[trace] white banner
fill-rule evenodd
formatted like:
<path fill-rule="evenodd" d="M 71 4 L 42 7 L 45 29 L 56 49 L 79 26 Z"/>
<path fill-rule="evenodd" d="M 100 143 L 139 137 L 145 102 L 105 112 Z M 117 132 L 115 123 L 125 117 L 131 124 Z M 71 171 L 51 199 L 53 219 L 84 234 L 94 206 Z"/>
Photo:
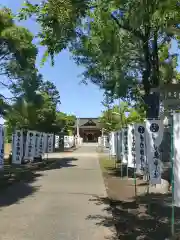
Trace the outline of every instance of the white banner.
<path fill-rule="evenodd" d="M 69 136 L 70 147 L 73 147 L 74 145 L 74 136 Z"/>
<path fill-rule="evenodd" d="M 34 157 L 36 158 L 40 157 L 40 132 L 35 132 L 35 153 Z"/>
<path fill-rule="evenodd" d="M 98 146 L 101 146 L 102 142 L 102 137 L 98 137 Z"/>
<path fill-rule="evenodd" d="M 59 148 L 59 136 L 57 135 L 55 135 L 55 148 Z"/>
<path fill-rule="evenodd" d="M 54 134 L 48 134 L 47 139 L 47 152 L 49 153 L 53 153 L 54 149 L 54 144 L 53 146 L 54 142 Z"/>
<path fill-rule="evenodd" d="M 64 148 L 70 148 L 74 146 L 75 141 L 74 136 L 64 136 Z"/>
<path fill-rule="evenodd" d="M 174 113 L 173 116 L 173 136 L 174 154 L 174 194 L 175 206 L 180 207 L 180 113 Z"/>
<path fill-rule="evenodd" d="M 117 159 L 120 160 L 122 156 L 122 140 L 121 131 L 118 131 L 117 134 Z"/>
<path fill-rule="evenodd" d="M 147 166 L 146 149 L 146 141 L 145 143 L 146 138 L 145 135 L 146 131 L 145 124 L 135 124 L 135 140 L 136 158 L 136 168 L 138 173 L 143 173 L 147 171 Z"/>
<path fill-rule="evenodd" d="M 109 138 L 106 134 L 106 136 L 104 136 L 104 146 L 107 148 L 109 148 Z"/>
<path fill-rule="evenodd" d="M 147 120 L 146 123 L 146 140 L 147 148 L 146 146 L 147 152 L 147 156 L 149 169 L 150 179 L 150 183 L 153 184 L 161 184 L 161 165 L 159 147 L 162 141 L 163 137 L 163 122 L 160 120 Z"/>
<path fill-rule="evenodd" d="M 122 163 L 123 163 L 127 164 L 128 162 L 128 128 L 124 128 L 123 130 L 122 128 Z"/>
<path fill-rule="evenodd" d="M 39 138 L 39 156 L 42 156 L 44 153 L 44 133 L 41 132 Z"/>
<path fill-rule="evenodd" d="M 70 148 L 70 146 L 68 140 L 68 136 L 64 136 L 64 148 Z"/>
<path fill-rule="evenodd" d="M 115 155 L 117 158 L 118 144 L 118 132 L 114 132 L 114 144 L 115 148 L 114 146 L 115 150 Z"/>
<path fill-rule="evenodd" d="M 16 130 L 14 134 L 13 135 L 12 153 L 12 163 L 15 164 L 21 164 L 23 156 L 23 131 L 21 130 Z"/>
<path fill-rule="evenodd" d="M 28 131 L 27 134 L 26 143 L 25 156 L 24 158 L 29 160 L 33 160 L 35 155 L 35 136 L 36 132 L 34 131 Z"/>
<path fill-rule="evenodd" d="M 115 150 L 115 133 L 113 132 L 111 132 L 109 138 L 111 139 L 109 140 L 110 146 L 110 154 L 111 156 L 115 156 L 116 155 Z"/>
<path fill-rule="evenodd" d="M 134 168 L 136 164 L 135 148 L 135 138 L 134 129 L 134 125 L 129 125 L 128 128 L 128 167 L 130 168 Z"/>
<path fill-rule="evenodd" d="M 13 131 L 11 139 L 11 149 L 13 149 L 15 137 L 15 133 Z"/>
<path fill-rule="evenodd" d="M 43 153 L 47 153 L 48 139 L 48 134 L 47 133 L 43 133 Z"/>
<path fill-rule="evenodd" d="M 3 169 L 4 165 L 4 128 L 1 124 L 0 126 L 0 170 Z"/>

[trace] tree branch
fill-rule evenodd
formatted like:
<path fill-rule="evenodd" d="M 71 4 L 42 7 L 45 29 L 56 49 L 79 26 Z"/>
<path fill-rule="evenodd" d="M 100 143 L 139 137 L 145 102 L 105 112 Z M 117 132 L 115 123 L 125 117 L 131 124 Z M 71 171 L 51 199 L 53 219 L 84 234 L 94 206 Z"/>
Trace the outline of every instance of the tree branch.
<path fill-rule="evenodd" d="M 13 97 L 5 97 L 4 95 L 0 94 L 0 98 L 2 98 L 6 100 L 13 100 L 17 98 Z"/>
<path fill-rule="evenodd" d="M 165 44 L 169 43 L 171 41 L 171 37 L 169 36 L 165 36 L 163 40 L 159 45 L 158 50 L 161 50 Z"/>
<path fill-rule="evenodd" d="M 2 82 L 0 82 L 0 86 L 1 85 L 6 88 L 10 87 L 6 84 Z"/>
<path fill-rule="evenodd" d="M 120 28 L 125 30 L 134 34 L 134 36 L 135 36 L 140 39 L 144 41 L 146 41 L 146 40 L 143 34 L 139 31 L 134 29 L 127 24 L 121 24 L 119 20 L 112 14 L 114 13 L 110 13 L 111 18 L 114 20 L 119 27 Z M 98 5 L 94 5 L 89 8 L 91 10 L 98 7 Z M 103 8 L 104 11 L 107 12 L 108 12 L 108 9 Z"/>
<path fill-rule="evenodd" d="M 0 61 L 4 59 L 5 57 L 9 55 L 9 53 L 6 53 L 0 57 Z"/>
<path fill-rule="evenodd" d="M 120 28 L 125 30 L 133 34 L 135 35 L 133 36 L 135 36 L 141 40 L 143 40 L 144 42 L 145 38 L 144 35 L 139 31 L 136 30 L 131 27 L 127 24 L 121 24 L 119 20 L 111 13 L 111 17 L 116 23 L 119 27 Z"/>

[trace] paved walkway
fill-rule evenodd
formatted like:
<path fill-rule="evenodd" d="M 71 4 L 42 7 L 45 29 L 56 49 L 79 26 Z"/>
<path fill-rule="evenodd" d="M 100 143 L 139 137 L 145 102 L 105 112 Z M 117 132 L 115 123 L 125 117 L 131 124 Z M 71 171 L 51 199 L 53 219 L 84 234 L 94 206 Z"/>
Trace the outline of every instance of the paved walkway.
<path fill-rule="evenodd" d="M 58 160 L 56 165 L 45 171 L 37 172 L 31 179 L 26 182 L 19 183 L 10 187 L 5 193 L 0 195 L 0 240 L 97 240 L 112 239 L 112 232 L 109 228 L 108 220 L 112 217 L 104 210 L 109 206 L 101 204 L 98 204 L 97 197 L 106 197 L 106 193 L 98 161 L 98 157 L 95 151 L 96 147 L 92 145 L 85 145 L 73 153 L 59 154 L 55 153 L 48 156 L 54 158 L 64 157 L 64 159 Z"/>

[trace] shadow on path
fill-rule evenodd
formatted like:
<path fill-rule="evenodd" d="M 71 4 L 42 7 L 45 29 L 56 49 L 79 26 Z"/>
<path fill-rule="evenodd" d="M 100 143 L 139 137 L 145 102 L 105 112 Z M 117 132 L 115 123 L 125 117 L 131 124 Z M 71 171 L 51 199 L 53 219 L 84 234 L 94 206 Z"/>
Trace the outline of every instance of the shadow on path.
<path fill-rule="evenodd" d="M 77 166 L 74 164 L 72 164 L 72 162 L 78 160 L 75 158 L 64 158 L 60 159 L 60 158 L 57 159 L 53 158 L 55 159 L 50 159 L 47 161 L 42 162 L 38 164 L 37 163 L 33 165 L 20 168 L 18 166 L 18 171 L 14 171 L 10 179 L 0 179 L 0 208 L 2 207 L 11 205 L 18 202 L 23 199 L 30 195 L 33 195 L 37 190 L 38 192 L 39 187 L 32 186 L 32 183 L 36 181 L 39 177 L 43 177 L 43 171 L 47 171 L 57 169 L 72 167 Z"/>
<path fill-rule="evenodd" d="M 171 199 L 171 194 L 150 194 L 148 195 L 141 195 L 136 199 L 138 200 L 130 199 L 128 201 L 112 200 L 114 199 L 96 197 L 96 198 L 89 200 L 92 201 L 97 205 L 101 204 L 105 205 L 104 210 L 113 215 L 110 217 L 106 217 L 102 215 L 92 215 L 88 216 L 88 220 L 89 219 L 95 220 L 97 225 L 102 225 L 108 227 L 115 226 L 117 231 L 117 239 L 126 240 L 134 240 L 138 239 L 149 240 L 163 240 L 167 238 L 169 239 L 178 240 L 180 239 L 180 209 L 175 207 L 175 233 L 176 233 L 174 238 L 170 238 L 171 234 L 170 232 L 171 228 L 171 205 L 170 207 Z"/>
<path fill-rule="evenodd" d="M 92 196 L 94 197 L 88 200 L 95 203 L 94 204 L 98 205 L 102 205 L 102 203 L 104 207 L 103 210 L 104 214 L 91 215 L 87 216 L 86 220 L 90 220 L 94 221 L 97 226 L 102 226 L 108 228 L 109 228 L 112 233 L 112 235 L 105 238 L 105 239 L 110 240 L 117 240 L 118 238 L 116 232 L 114 231 L 115 225 L 115 220 L 112 214 L 112 210 L 110 206 L 110 201 L 108 197 L 106 198 L 99 197 L 97 196 Z"/>
<path fill-rule="evenodd" d="M 77 166 L 78 165 L 71 163 L 78 160 L 77 158 L 69 157 L 65 157 L 63 158 L 52 158 L 47 160 L 49 161 L 44 161 L 41 166 L 41 164 L 40 164 L 37 169 L 39 171 L 51 170 L 65 168 L 69 168 Z"/>

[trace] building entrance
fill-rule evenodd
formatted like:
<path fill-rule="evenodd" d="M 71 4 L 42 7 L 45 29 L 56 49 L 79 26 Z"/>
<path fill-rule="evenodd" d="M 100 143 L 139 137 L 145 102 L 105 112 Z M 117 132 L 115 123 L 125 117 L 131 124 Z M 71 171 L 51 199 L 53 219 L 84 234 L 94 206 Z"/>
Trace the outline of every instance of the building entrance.
<path fill-rule="evenodd" d="M 94 140 L 93 134 L 89 133 L 87 136 L 88 143 L 89 142 L 95 141 Z"/>
<path fill-rule="evenodd" d="M 75 135 L 76 133 L 77 127 L 77 123 L 79 127 L 79 134 L 83 139 L 84 142 L 97 142 L 98 140 L 98 138 L 101 134 L 101 126 L 99 125 L 98 118 L 86 119 L 88 118 L 81 118 L 76 122 L 75 131 Z"/>

